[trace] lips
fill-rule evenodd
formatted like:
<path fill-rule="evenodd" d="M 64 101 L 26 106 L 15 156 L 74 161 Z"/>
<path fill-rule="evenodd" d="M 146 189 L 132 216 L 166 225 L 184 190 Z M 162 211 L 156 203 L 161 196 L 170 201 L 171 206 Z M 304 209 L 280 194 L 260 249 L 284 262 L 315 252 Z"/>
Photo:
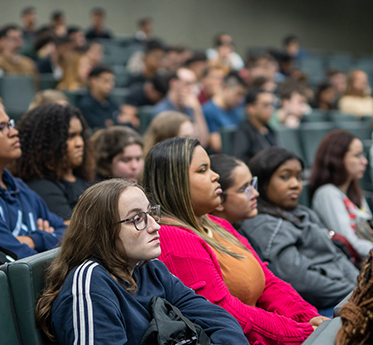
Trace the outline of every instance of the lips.
<path fill-rule="evenodd" d="M 20 142 L 18 139 L 16 142 L 11 145 L 14 147 L 20 147 Z"/>
<path fill-rule="evenodd" d="M 216 195 L 217 194 L 221 194 L 222 192 L 222 190 L 220 185 L 220 183 L 216 189 L 215 190 Z"/>
<path fill-rule="evenodd" d="M 150 243 L 159 242 L 159 240 L 160 236 L 157 236 L 155 237 L 151 240 L 147 243 Z"/>

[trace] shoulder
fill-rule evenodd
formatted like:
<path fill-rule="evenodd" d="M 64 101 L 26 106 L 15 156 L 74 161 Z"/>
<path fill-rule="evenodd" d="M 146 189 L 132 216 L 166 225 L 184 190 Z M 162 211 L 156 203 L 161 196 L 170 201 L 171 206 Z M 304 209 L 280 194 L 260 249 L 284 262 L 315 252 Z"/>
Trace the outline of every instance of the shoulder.
<path fill-rule="evenodd" d="M 220 110 L 215 104 L 212 100 L 210 100 L 204 104 L 202 108 L 203 110 L 206 114 L 210 114 Z"/>
<path fill-rule="evenodd" d="M 78 103 L 79 107 L 83 106 L 85 107 L 90 106 L 96 103 L 97 101 L 93 98 L 89 92 L 86 92 L 81 98 Z"/>
<path fill-rule="evenodd" d="M 332 184 L 326 184 L 316 189 L 313 198 L 314 200 L 335 198 L 335 197 L 343 199 L 344 197 L 344 193 L 334 185 Z"/>
<path fill-rule="evenodd" d="M 26 56 L 22 55 L 20 55 L 20 62 L 23 64 L 28 65 L 33 67 L 34 65 L 35 67 L 35 62 L 30 58 Z"/>

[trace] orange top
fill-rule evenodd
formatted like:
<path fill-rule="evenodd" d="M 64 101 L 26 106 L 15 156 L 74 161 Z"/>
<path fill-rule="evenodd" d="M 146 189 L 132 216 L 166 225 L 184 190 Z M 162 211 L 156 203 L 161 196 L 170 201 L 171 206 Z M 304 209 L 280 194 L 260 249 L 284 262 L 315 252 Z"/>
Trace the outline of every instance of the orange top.
<path fill-rule="evenodd" d="M 257 301 L 263 292 L 265 285 L 265 278 L 264 273 L 259 263 L 251 253 L 242 249 L 236 245 L 229 242 L 218 235 L 213 234 L 214 239 L 215 239 L 225 246 L 231 251 L 246 257 L 243 259 L 238 259 L 224 253 L 221 253 L 213 248 L 219 262 L 222 271 L 224 282 L 232 295 L 236 297 L 243 303 L 250 306 L 255 306 Z"/>

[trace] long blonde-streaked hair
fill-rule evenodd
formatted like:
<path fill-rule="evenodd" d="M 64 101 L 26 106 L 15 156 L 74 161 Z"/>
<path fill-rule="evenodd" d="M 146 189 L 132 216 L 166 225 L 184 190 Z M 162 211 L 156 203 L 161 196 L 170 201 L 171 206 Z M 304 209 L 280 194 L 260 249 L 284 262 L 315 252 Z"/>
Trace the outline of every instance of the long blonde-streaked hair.
<path fill-rule="evenodd" d="M 119 235 L 121 228 L 119 210 L 119 198 L 122 192 L 130 187 L 141 188 L 136 183 L 120 179 L 112 179 L 97 184 L 89 188 L 81 195 L 72 215 L 70 224 L 65 232 L 61 246 L 61 251 L 48 270 L 46 287 L 36 306 L 35 316 L 37 326 L 42 329 L 49 338 L 53 341 L 53 336 L 50 331 L 50 320 L 52 305 L 61 290 L 62 286 L 70 272 L 85 261 L 94 258 L 99 260 L 102 265 L 112 276 L 125 280 L 130 285 L 125 289 L 136 292 L 137 286 L 132 276 L 132 272 L 123 246 L 118 246 Z"/>
<path fill-rule="evenodd" d="M 56 88 L 60 90 L 74 91 L 87 86 L 87 81 L 83 79 L 80 72 L 81 66 L 83 59 L 82 55 L 75 53 L 70 53 L 64 60 L 62 65 L 63 69 L 63 73 L 62 78 L 60 82 Z"/>
<path fill-rule="evenodd" d="M 178 226 L 190 229 L 207 242 L 210 246 L 219 251 L 230 255 L 237 258 L 243 258 L 243 256 L 233 252 L 213 238 L 208 236 L 208 229 L 220 236 L 243 249 L 249 251 L 235 237 L 223 228 L 211 220 L 205 214 L 202 218 L 202 228 L 198 222 L 196 216 L 193 210 L 189 182 L 189 169 L 194 149 L 201 144 L 197 139 L 177 137 L 163 141 L 154 146 L 149 152 L 145 161 L 143 185 L 150 198 L 156 204 L 162 205 L 162 220 L 160 224 Z"/>
<path fill-rule="evenodd" d="M 187 121 L 191 121 L 189 117 L 182 113 L 175 111 L 165 111 L 156 116 L 151 122 L 144 136 L 144 158 L 151 148 L 158 143 L 162 141 L 173 137 L 177 137 L 179 133 L 181 125 Z"/>
<path fill-rule="evenodd" d="M 361 94 L 357 94 L 354 88 L 353 83 L 354 85 L 355 76 L 357 72 L 361 72 L 365 73 L 364 71 L 355 69 L 357 70 L 353 70 L 347 74 L 347 83 L 346 90 L 344 94 L 345 95 L 349 95 L 354 96 L 365 97 L 370 95 L 371 91 L 369 85 L 367 87 Z"/>

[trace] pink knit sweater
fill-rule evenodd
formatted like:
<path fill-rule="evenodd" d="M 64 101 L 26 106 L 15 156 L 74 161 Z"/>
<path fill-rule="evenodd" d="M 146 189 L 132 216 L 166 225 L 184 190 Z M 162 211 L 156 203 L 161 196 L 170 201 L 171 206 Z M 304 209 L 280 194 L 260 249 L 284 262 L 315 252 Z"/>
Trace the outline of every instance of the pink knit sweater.
<path fill-rule="evenodd" d="M 308 321 L 319 314 L 317 310 L 305 301 L 301 297 L 291 286 L 273 275 L 261 261 L 246 239 L 239 234 L 228 222 L 222 219 L 210 216 L 211 219 L 232 234 L 251 251 L 262 267 L 266 280 L 265 288 L 255 307 L 249 306 L 244 304 L 230 293 L 223 280 L 223 276 L 216 255 L 208 244 L 201 238 L 188 229 L 181 227 L 162 225 L 160 233 L 162 255 L 158 258 L 165 263 L 169 270 L 191 288 L 211 302 L 220 306 L 234 316 L 241 326 L 247 338 L 251 344 L 300 344 L 313 332 L 313 327 Z"/>

